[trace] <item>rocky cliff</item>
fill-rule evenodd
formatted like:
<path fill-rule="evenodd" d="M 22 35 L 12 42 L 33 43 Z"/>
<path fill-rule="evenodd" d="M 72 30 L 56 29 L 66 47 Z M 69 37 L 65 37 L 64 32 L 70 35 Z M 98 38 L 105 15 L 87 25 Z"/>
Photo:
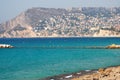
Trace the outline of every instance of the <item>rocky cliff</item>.
<path fill-rule="evenodd" d="M 32 8 L 27 10 L 14 18 L 13 19 L 6 22 L 0 24 L 0 37 L 76 37 L 74 36 L 81 37 L 87 37 L 85 36 L 92 37 L 112 37 L 112 36 L 116 37 L 120 37 L 120 9 L 119 7 L 117 8 L 75 8 L 63 9 L 57 8 L 59 9 L 51 8 Z"/>

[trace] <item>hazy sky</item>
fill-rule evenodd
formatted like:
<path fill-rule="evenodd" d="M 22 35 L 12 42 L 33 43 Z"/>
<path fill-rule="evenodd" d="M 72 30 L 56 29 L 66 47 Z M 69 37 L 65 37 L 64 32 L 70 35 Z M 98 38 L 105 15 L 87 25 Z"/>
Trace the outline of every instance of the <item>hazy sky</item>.
<path fill-rule="evenodd" d="M 55 8 L 63 8 L 78 7 L 120 7 L 120 0 L 0 0 L 0 23 L 8 20 L 13 18 L 22 12 L 29 8 L 36 7 L 40 7 Z"/>

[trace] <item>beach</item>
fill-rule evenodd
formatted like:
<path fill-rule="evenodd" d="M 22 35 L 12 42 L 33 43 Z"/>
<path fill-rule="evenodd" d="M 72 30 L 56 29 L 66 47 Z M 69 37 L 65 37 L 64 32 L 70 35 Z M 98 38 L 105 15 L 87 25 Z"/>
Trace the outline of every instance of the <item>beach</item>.
<path fill-rule="evenodd" d="M 42 80 L 120 80 L 120 66 L 116 66 L 114 67 L 100 68 L 101 69 L 91 70 L 87 70 L 74 73 L 69 74 L 65 74 L 51 77 L 43 78 L 45 79 L 39 79 Z"/>

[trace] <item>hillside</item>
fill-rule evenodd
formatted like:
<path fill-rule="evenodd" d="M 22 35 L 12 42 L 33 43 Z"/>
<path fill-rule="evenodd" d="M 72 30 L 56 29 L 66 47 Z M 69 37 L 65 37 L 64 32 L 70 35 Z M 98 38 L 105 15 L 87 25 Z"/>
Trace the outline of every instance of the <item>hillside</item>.
<path fill-rule="evenodd" d="M 6 22 L 0 24 L 0 37 L 7 37 L 11 38 L 18 37 L 120 37 L 120 7 L 115 8 L 105 8 L 99 7 L 101 8 L 87 7 L 89 8 L 84 7 L 82 8 L 75 8 L 63 9 L 57 8 L 59 9 L 51 8 L 32 8 L 27 10 L 14 18 L 13 19 Z"/>

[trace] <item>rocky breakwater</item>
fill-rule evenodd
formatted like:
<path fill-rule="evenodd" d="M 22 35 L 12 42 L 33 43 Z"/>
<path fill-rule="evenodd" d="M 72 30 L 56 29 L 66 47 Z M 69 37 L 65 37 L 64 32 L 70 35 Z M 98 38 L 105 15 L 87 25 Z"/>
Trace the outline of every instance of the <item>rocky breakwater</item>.
<path fill-rule="evenodd" d="M 8 44 L 0 44 L 0 48 L 12 48 L 14 47 Z"/>
<path fill-rule="evenodd" d="M 108 49 L 120 49 L 120 45 L 113 44 L 106 47 Z"/>
<path fill-rule="evenodd" d="M 97 72 L 84 75 L 80 76 L 76 78 L 71 79 L 74 80 L 120 80 L 120 66 L 116 66 L 118 67 L 111 67 L 104 69 L 102 68 L 97 71 Z"/>

